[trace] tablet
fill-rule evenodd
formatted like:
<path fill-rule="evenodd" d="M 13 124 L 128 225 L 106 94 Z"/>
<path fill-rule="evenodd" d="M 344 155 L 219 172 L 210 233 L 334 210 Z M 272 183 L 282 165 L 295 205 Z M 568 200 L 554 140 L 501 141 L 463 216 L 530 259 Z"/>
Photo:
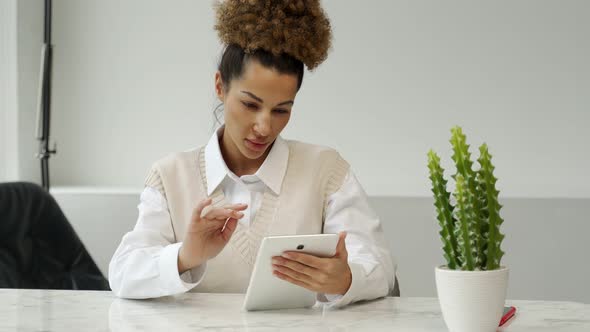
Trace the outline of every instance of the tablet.
<path fill-rule="evenodd" d="M 244 310 L 258 310 L 302 308 L 314 306 L 316 300 L 316 293 L 299 286 L 292 284 L 273 275 L 272 262 L 272 257 L 281 255 L 286 251 L 298 251 L 321 257 L 331 257 L 335 255 L 339 236 L 335 234 L 318 234 L 314 235 L 304 235 L 282 236 L 265 237 L 262 241 L 250 280 L 244 302 Z"/>

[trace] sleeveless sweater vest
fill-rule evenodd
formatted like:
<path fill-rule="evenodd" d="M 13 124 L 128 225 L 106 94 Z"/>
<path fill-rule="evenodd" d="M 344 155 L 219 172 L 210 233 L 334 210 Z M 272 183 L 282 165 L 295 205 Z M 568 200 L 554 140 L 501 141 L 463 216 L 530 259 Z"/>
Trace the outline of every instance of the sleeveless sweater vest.
<path fill-rule="evenodd" d="M 266 236 L 316 234 L 322 233 L 328 197 L 340 188 L 349 169 L 349 165 L 334 149 L 287 140 L 289 151 L 288 163 L 280 194 L 276 194 L 267 188 L 263 194 L 262 202 L 249 226 L 245 226 L 239 222 L 235 231 L 225 248 L 215 257 L 209 260 L 203 280 L 191 291 L 208 292 L 244 293 L 248 286 L 250 277 L 261 241 Z M 158 189 L 166 199 L 176 243 L 182 241 L 193 210 L 198 202 L 207 198 L 207 180 L 205 168 L 204 146 L 196 149 L 173 154 L 154 163 L 145 181 L 145 185 Z M 213 206 L 222 206 L 226 204 L 222 189 L 220 185 L 211 195 Z"/>

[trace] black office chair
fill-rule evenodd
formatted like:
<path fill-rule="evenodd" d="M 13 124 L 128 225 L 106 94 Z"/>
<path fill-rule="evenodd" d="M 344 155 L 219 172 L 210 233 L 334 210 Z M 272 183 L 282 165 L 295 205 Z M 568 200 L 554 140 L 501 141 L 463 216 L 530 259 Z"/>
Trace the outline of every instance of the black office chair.
<path fill-rule="evenodd" d="M 0 183 L 0 288 L 59 289 L 84 290 L 109 290 L 108 282 L 97 267 L 61 210 L 54 198 L 41 187 L 32 183 L 15 182 L 11 183 Z"/>

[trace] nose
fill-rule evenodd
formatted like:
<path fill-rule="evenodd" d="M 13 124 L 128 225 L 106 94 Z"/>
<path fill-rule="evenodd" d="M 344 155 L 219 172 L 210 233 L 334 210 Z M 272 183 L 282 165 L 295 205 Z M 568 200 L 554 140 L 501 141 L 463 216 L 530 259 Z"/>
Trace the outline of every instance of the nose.
<path fill-rule="evenodd" d="M 265 137 L 270 136 L 271 132 L 272 132 L 271 121 L 271 116 L 270 112 L 266 112 L 264 111 L 258 113 L 256 119 L 253 129 L 257 137 Z"/>

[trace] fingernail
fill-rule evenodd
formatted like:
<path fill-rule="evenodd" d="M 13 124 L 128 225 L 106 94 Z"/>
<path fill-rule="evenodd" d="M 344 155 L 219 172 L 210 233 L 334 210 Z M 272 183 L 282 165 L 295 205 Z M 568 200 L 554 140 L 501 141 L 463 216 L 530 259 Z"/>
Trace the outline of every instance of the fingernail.
<path fill-rule="evenodd" d="M 292 254 L 288 253 L 283 253 L 282 256 L 286 258 L 293 258 Z"/>
<path fill-rule="evenodd" d="M 236 215 L 240 218 L 244 216 L 244 214 L 240 212 L 236 213 Z"/>

